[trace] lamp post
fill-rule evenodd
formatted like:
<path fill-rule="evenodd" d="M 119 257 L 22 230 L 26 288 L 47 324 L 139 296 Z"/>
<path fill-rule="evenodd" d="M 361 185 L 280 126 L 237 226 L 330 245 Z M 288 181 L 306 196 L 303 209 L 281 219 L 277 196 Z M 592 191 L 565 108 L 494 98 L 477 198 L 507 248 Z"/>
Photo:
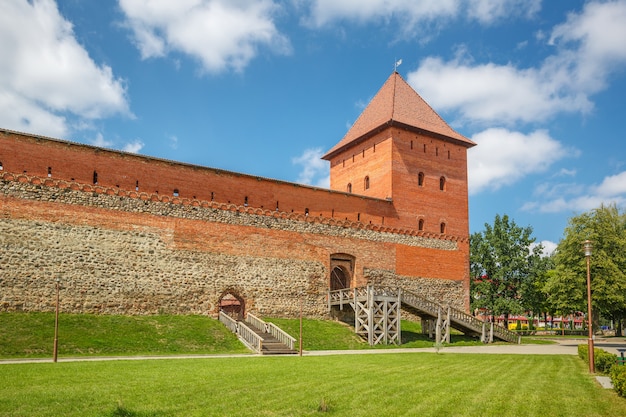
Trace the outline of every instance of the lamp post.
<path fill-rule="evenodd" d="M 58 330 L 59 308 L 59 292 L 60 280 L 58 277 L 56 280 L 56 296 L 55 319 L 54 339 L 53 352 L 53 362 L 56 363 L 58 354 Z"/>
<path fill-rule="evenodd" d="M 592 242 L 589 240 L 585 240 L 583 243 L 584 253 L 586 258 L 587 276 L 587 290 L 588 312 L 588 347 L 589 369 L 589 373 L 595 373 L 594 350 L 593 332 L 592 325 L 592 306 L 591 289 L 590 266 L 590 257 L 592 253 Z"/>
<path fill-rule="evenodd" d="M 303 292 L 301 292 L 300 297 L 300 305 L 299 326 L 299 356 L 302 356 L 303 350 Z"/>

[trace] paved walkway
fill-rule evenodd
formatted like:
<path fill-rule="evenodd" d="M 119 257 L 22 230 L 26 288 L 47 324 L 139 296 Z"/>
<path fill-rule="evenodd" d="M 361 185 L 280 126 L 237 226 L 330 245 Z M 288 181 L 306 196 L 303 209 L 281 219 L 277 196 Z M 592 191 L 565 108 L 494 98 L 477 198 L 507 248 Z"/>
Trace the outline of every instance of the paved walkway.
<path fill-rule="evenodd" d="M 451 354 L 475 353 L 482 354 L 522 354 L 527 355 L 531 354 L 550 355 L 577 355 L 577 345 L 587 343 L 587 339 L 555 339 L 556 344 L 526 344 L 518 345 L 512 344 L 446 347 L 440 349 L 438 353 Z M 192 359 L 225 358 L 237 357 L 242 358 L 253 358 L 263 356 L 255 354 L 220 354 L 208 355 L 180 355 L 158 356 L 125 356 L 103 357 L 78 357 L 74 358 L 62 357 L 58 358 L 58 362 L 71 362 L 135 360 Z M 355 354 L 385 354 L 431 352 L 436 352 L 435 348 L 400 348 L 398 349 L 334 350 L 320 351 L 304 351 L 303 356 L 321 356 Z M 597 338 L 594 346 L 619 355 L 618 349 L 626 349 L 626 339 L 612 339 Z M 39 358 L 35 359 L 18 359 L 0 360 L 0 364 L 37 363 L 49 363 L 53 360 L 49 358 Z"/>

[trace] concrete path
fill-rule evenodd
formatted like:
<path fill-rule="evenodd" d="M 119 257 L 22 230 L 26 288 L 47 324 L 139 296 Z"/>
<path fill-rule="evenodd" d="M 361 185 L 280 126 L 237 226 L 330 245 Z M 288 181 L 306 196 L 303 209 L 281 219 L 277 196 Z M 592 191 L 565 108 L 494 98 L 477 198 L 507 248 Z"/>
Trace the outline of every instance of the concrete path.
<path fill-rule="evenodd" d="M 555 339 L 556 344 L 524 344 L 518 345 L 512 344 L 446 347 L 439 349 L 440 354 L 465 354 L 469 353 L 488 354 L 554 355 L 577 355 L 577 345 L 587 343 L 587 339 Z M 73 358 L 65 357 L 58 358 L 58 362 L 116 361 L 121 360 L 207 359 L 224 358 L 254 358 L 263 356 L 256 354 L 220 354 L 208 355 L 180 355 L 158 356 L 125 356 L 103 357 L 77 357 Z M 302 356 L 320 356 L 358 354 L 386 354 L 432 352 L 436 352 L 436 348 L 399 348 L 396 349 L 335 350 L 317 351 L 305 351 Z M 619 355 L 618 349 L 626 349 L 626 339 L 609 339 L 597 338 L 594 346 Z M 52 358 L 38 358 L 36 359 L 16 359 L 0 360 L 0 365 L 7 364 L 32 363 L 52 363 Z"/>

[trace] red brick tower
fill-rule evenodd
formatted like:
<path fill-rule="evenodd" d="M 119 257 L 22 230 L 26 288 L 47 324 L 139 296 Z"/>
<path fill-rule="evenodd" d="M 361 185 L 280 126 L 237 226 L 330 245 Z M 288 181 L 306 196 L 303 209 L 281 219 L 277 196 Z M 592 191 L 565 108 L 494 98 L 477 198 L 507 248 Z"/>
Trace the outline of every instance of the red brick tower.
<path fill-rule="evenodd" d="M 467 238 L 469 232 L 468 217 L 467 149 L 476 144 L 453 130 L 408 84 L 398 73 L 393 72 L 341 141 L 324 155 L 323 159 L 330 161 L 330 189 L 384 199 L 392 200 L 395 211 L 395 224 L 403 228 L 421 230 L 430 234 L 439 234 Z"/>

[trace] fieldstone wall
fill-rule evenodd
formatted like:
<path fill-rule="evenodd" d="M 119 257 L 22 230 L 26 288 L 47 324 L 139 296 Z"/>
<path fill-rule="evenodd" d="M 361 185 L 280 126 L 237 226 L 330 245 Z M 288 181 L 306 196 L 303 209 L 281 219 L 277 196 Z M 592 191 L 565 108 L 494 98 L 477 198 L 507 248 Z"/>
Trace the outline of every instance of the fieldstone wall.
<path fill-rule="evenodd" d="M 329 255 L 333 253 L 352 253 L 357 259 L 358 273 L 369 282 L 382 285 L 399 286 L 439 301 L 451 300 L 456 307 L 463 308 L 464 297 L 462 281 L 397 276 L 394 272 L 396 244 L 441 250 L 442 254 L 458 251 L 458 240 L 449 236 L 437 238 L 416 231 L 397 230 L 351 222 L 207 202 L 134 195 L 127 192 L 74 184 L 46 183 L 46 179 L 22 176 L 8 179 L 0 174 L 0 261 L 0 311 L 53 311 L 55 303 L 55 286 L 57 277 L 61 284 L 60 298 L 62 311 L 107 314 L 217 314 L 220 297 L 229 292 L 244 299 L 246 310 L 268 316 L 298 316 L 302 298 L 305 315 L 315 317 L 327 316 L 326 294 L 329 280 Z"/>
<path fill-rule="evenodd" d="M 427 278 L 413 277 L 409 277 L 397 275 L 392 271 L 366 269 L 365 275 L 370 283 L 376 285 L 392 287 L 399 287 L 423 297 L 437 302 L 445 306 L 449 305 L 460 310 L 464 311 L 466 307 L 464 303 L 465 297 L 465 290 L 461 281 L 446 280 Z"/>

